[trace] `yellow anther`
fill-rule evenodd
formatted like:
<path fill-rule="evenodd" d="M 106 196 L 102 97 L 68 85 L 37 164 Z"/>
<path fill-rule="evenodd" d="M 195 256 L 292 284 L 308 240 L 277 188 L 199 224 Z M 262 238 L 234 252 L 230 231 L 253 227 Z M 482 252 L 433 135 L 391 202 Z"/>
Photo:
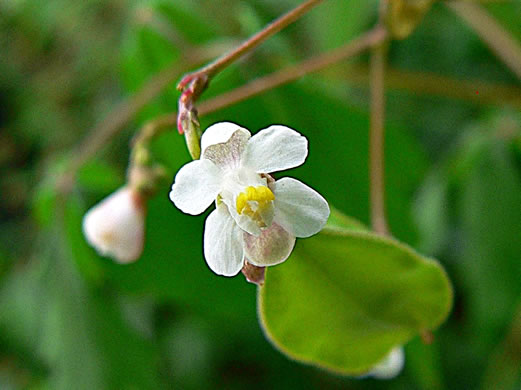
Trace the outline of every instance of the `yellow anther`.
<path fill-rule="evenodd" d="M 246 195 L 249 201 L 250 200 L 255 200 L 257 191 L 256 192 L 256 188 L 252 186 L 248 186 L 246 189 Z"/>
<path fill-rule="evenodd" d="M 260 217 L 257 210 L 261 210 L 268 206 L 275 198 L 274 194 L 268 187 L 264 186 L 259 186 L 255 187 L 251 186 L 248 186 L 245 191 L 239 194 L 236 200 L 236 209 L 239 214 L 243 214 L 243 211 L 247 215 L 251 217 L 256 220 Z M 247 202 L 257 202 L 255 209 L 257 211 L 253 211 L 252 206 Z"/>
<path fill-rule="evenodd" d="M 236 208 L 238 213 L 241 214 L 243 210 L 247 204 L 247 194 L 243 192 L 244 193 L 240 193 L 236 201 Z"/>
<path fill-rule="evenodd" d="M 257 187 L 257 193 L 258 201 L 269 202 L 267 201 L 272 201 L 276 198 L 272 192 L 268 187 L 264 186 L 261 186 Z"/>

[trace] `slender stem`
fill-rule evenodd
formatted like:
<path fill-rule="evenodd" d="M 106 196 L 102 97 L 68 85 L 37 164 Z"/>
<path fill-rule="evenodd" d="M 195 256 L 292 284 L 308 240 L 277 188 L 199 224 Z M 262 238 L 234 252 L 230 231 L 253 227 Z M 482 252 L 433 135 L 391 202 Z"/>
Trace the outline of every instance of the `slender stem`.
<path fill-rule="evenodd" d="M 521 88 L 512 85 L 493 83 L 475 79 L 465 80 L 453 78 L 429 72 L 414 72 L 395 69 L 386 67 L 385 84 L 386 89 L 405 91 L 417 95 L 432 95 L 473 102 L 477 104 L 494 105 L 507 105 L 516 108 L 521 108 Z M 367 86 L 369 81 L 368 69 L 366 65 L 354 64 L 343 68 L 338 72 L 327 77 L 333 77 L 340 82 L 346 82 L 352 85 L 363 87 Z"/>
<path fill-rule="evenodd" d="M 344 59 L 354 56 L 386 38 L 386 32 L 381 28 L 376 28 L 351 41 L 346 45 L 283 70 L 261 78 L 201 103 L 198 111 L 203 115 L 213 112 L 297 79 L 305 75 L 322 69 Z M 134 96 L 128 101 L 123 102 L 103 121 L 91 131 L 86 139 L 78 148 L 78 152 L 61 184 L 64 192 L 68 191 L 72 187 L 75 174 L 79 168 L 113 137 L 117 135 L 139 110 L 168 85 L 176 73 L 176 69 L 183 64 L 179 64 L 168 69 L 155 76 Z M 143 127 L 170 127 L 176 125 L 177 119 L 177 113 L 163 115 L 146 123 Z M 195 52 L 200 54 L 209 53 L 208 49 Z M 199 59 L 198 55 L 194 55 L 193 60 Z"/>
<path fill-rule="evenodd" d="M 370 186 L 371 223 L 374 231 L 381 234 L 387 235 L 389 231 L 386 220 L 385 211 L 384 157 L 384 142 L 385 100 L 385 83 L 384 79 L 385 69 L 385 61 L 386 51 L 385 44 L 381 44 L 374 47 L 371 52 L 370 65 L 370 128 L 369 151 Z"/>
<path fill-rule="evenodd" d="M 387 32 L 381 26 L 376 28 L 364 34 L 341 47 L 316 57 L 313 57 L 300 63 L 282 70 L 260 78 L 244 85 L 205 101 L 199 105 L 198 112 L 202 115 L 211 113 L 282 85 L 297 79 L 310 73 L 315 72 L 340 61 L 359 54 L 370 47 L 384 41 L 387 36 Z M 171 127 L 177 124 L 177 113 L 166 114 L 146 123 L 143 127 L 156 128 Z"/>
<path fill-rule="evenodd" d="M 197 77 L 206 76 L 209 80 L 225 68 L 242 56 L 255 48 L 267 39 L 298 19 L 304 14 L 324 0 L 308 0 L 274 21 L 268 25 L 262 30 L 254 35 L 244 42 L 238 47 L 222 56 L 213 62 L 198 70 L 184 76 L 178 85 L 178 89 L 183 90 L 186 85 Z"/>
<path fill-rule="evenodd" d="M 385 40 L 387 36 L 387 32 L 382 27 L 378 27 L 354 39 L 343 46 L 284 69 L 263 77 L 256 79 L 249 83 L 213 98 L 202 102 L 199 106 L 199 111 L 201 115 L 209 113 L 244 100 L 300 78 L 306 75 L 320 70 L 338 62 L 359 54 L 370 47 Z"/>
<path fill-rule="evenodd" d="M 136 94 L 126 101 L 121 102 L 104 120 L 90 131 L 87 137 L 78 149 L 78 153 L 70 169 L 73 170 L 82 165 L 113 136 L 118 133 L 120 129 L 127 125 L 140 109 L 156 96 L 167 86 L 175 80 L 179 73 L 179 64 L 175 64 L 167 68 L 156 75 Z"/>
<path fill-rule="evenodd" d="M 175 80 L 179 77 L 180 69 L 198 63 L 214 55 L 217 50 L 222 50 L 222 44 L 201 48 L 197 48 L 189 51 L 181 64 L 177 61 L 149 79 L 136 94 L 118 104 L 115 109 L 110 112 L 107 117 L 103 120 L 90 131 L 85 139 L 77 149 L 72 162 L 70 163 L 68 171 L 63 179 L 66 189 L 70 186 L 77 170 L 113 137 L 117 135 L 133 118 L 142 108 L 158 95 Z"/>
<path fill-rule="evenodd" d="M 489 14 L 480 5 L 470 2 L 447 2 L 446 5 L 474 29 L 474 30 L 489 47 L 520 80 L 521 78 L 521 45 Z"/>

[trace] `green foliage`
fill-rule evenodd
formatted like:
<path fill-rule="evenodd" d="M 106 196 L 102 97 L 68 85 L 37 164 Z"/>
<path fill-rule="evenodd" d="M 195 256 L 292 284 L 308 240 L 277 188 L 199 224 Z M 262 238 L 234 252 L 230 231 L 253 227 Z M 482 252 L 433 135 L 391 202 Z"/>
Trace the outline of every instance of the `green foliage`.
<path fill-rule="evenodd" d="M 278 349 L 295 359 L 344 374 L 359 375 L 365 373 L 386 356 L 392 348 L 404 344 L 417 334 L 435 328 L 441 324 L 448 315 L 452 300 L 452 290 L 446 274 L 437 262 L 420 256 L 412 249 L 396 241 L 356 228 L 358 222 L 347 220 L 345 224 L 346 217 L 333 216 L 334 223 L 312 238 L 300 240 L 297 247 L 285 265 L 266 269 L 266 283 L 259 290 L 258 301 L 261 323 L 268 337 Z"/>

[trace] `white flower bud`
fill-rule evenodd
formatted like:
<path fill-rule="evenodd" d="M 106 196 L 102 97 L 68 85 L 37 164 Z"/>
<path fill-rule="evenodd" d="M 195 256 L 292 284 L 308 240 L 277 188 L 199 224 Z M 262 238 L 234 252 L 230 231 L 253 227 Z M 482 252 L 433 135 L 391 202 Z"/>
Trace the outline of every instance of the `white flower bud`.
<path fill-rule="evenodd" d="M 378 379 L 391 379 L 397 376 L 401 371 L 403 369 L 405 357 L 404 355 L 404 351 L 402 347 L 397 347 L 392 350 L 389 354 L 368 373 L 368 375 Z"/>
<path fill-rule="evenodd" d="M 100 255 L 108 256 L 121 263 L 129 263 L 138 259 L 143 251 L 145 218 L 145 207 L 143 198 L 139 193 L 128 187 L 123 187 L 89 210 L 83 218 L 83 231 L 87 241 Z"/>

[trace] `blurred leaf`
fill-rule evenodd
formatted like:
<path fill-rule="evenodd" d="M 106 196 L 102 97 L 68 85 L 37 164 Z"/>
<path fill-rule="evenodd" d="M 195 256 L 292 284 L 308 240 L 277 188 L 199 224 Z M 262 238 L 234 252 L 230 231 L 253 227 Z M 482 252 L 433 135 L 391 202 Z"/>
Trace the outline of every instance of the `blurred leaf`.
<path fill-rule="evenodd" d="M 449 230 L 448 199 L 448 176 L 445 170 L 435 167 L 430 175 L 427 176 L 422 186 L 419 190 L 414 205 L 414 218 L 419 227 L 421 239 L 417 246 L 424 252 L 431 254 L 440 253 L 447 241 Z"/>
<path fill-rule="evenodd" d="M 36 359 L 40 358 L 53 368 L 49 375 L 49 387 L 55 389 L 67 389 L 158 388 L 158 381 L 156 375 L 157 356 L 152 345 L 130 330 L 127 324 L 122 322 L 120 310 L 116 306 L 113 298 L 107 295 L 101 296 L 88 289 L 82 279 L 66 257 L 68 250 L 60 245 L 55 239 L 56 235 L 45 233 L 47 250 L 42 256 L 39 263 L 34 262 L 3 288 L 0 300 L 0 327 L 7 330 L 7 335 L 15 340 L 26 340 Z"/>
<path fill-rule="evenodd" d="M 348 226 L 343 232 L 336 225 L 334 229 L 327 228 L 314 237 L 299 241 L 295 250 L 288 261 L 278 267 L 271 267 L 266 270 L 266 283 L 259 289 L 258 298 L 260 319 L 266 335 L 282 352 L 299 361 L 313 364 L 339 373 L 355 375 L 364 373 L 381 360 L 394 347 L 404 344 L 420 332 L 436 328 L 445 320 L 451 307 L 452 292 L 449 280 L 440 265 L 433 260 L 422 257 L 408 247 L 392 239 L 379 236 L 368 232 L 354 231 Z"/>
<path fill-rule="evenodd" d="M 84 189 L 89 191 L 102 193 L 105 192 L 112 191 L 116 188 L 124 184 L 124 178 L 120 170 L 100 160 L 91 160 L 81 167 L 81 168 L 78 172 L 77 180 L 79 185 Z"/>
<path fill-rule="evenodd" d="M 321 50 L 327 50 L 339 47 L 347 42 L 368 27 L 373 20 L 377 10 L 377 0 L 356 1 L 334 0 L 330 0 L 326 6 L 318 7 L 311 12 L 301 22 L 309 24 L 309 35 L 318 42 L 318 45 Z M 340 17 L 332 18 L 330 15 L 337 15 Z"/>
<path fill-rule="evenodd" d="M 506 142 L 490 137 L 488 142 L 473 165 L 468 167 L 467 174 L 462 184 L 460 205 L 462 216 L 462 236 L 461 261 L 458 265 L 468 293 L 469 324 L 475 333 L 481 335 L 474 345 L 482 351 L 488 351 L 504 328 L 508 325 L 515 312 L 515 308 L 521 294 L 521 264 L 519 255 L 521 251 L 521 241 L 518 236 L 521 218 L 521 183 Z"/>

